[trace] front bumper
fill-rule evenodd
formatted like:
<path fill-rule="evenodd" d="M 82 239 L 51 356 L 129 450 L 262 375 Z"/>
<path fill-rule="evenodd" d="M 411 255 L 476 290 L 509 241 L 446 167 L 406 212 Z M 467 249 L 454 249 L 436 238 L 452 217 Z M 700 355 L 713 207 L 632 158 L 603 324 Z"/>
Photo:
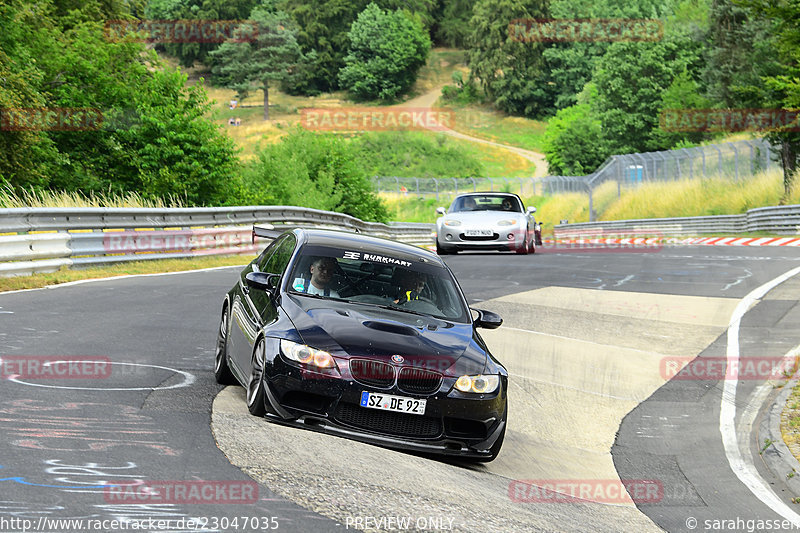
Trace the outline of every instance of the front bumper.
<path fill-rule="evenodd" d="M 459 227 L 452 228 L 444 227 L 437 232 L 436 238 L 439 248 L 446 250 L 488 250 L 513 251 L 523 247 L 526 238 L 529 242 L 533 236 L 533 232 L 529 232 L 515 227 L 497 227 L 491 228 L 492 235 L 476 237 L 466 235 L 465 230 Z"/>
<path fill-rule="evenodd" d="M 411 394 L 397 388 L 397 384 L 389 388 L 379 388 L 329 374 L 321 374 L 301 369 L 287 363 L 278 355 L 265 373 L 268 397 L 275 413 L 267 415 L 271 420 L 288 425 L 324 432 L 378 445 L 415 452 L 477 459 L 489 457 L 491 448 L 502 434 L 505 427 L 507 399 L 506 395 L 507 379 L 503 375 L 499 389 L 488 395 L 466 394 L 452 388 L 455 378 L 445 377 L 437 391 L 428 395 Z M 382 393 L 427 400 L 425 415 L 400 413 L 361 407 L 360 400 L 362 391 Z"/>

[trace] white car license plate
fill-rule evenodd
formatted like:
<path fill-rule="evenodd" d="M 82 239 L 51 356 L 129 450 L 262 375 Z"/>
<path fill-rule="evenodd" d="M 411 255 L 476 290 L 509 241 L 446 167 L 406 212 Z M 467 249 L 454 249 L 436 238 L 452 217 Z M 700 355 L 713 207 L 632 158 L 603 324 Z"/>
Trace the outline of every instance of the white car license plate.
<path fill-rule="evenodd" d="M 492 236 L 494 232 L 490 229 L 470 229 L 465 231 L 465 236 Z"/>
<path fill-rule="evenodd" d="M 411 414 L 424 415 L 426 404 L 426 400 L 376 393 L 372 393 L 365 391 L 362 392 L 360 404 L 363 407 Z"/>

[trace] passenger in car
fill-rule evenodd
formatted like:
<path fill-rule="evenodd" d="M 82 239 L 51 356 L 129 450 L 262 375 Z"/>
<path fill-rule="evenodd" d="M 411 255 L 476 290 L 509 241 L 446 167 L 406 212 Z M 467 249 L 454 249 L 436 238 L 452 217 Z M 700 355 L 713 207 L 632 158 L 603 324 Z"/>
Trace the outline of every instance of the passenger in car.
<path fill-rule="evenodd" d="M 396 304 L 401 304 L 411 300 L 418 300 L 422 292 L 425 288 L 425 275 L 421 273 L 409 271 L 406 271 L 404 275 L 400 277 L 400 290 L 394 302 Z"/>

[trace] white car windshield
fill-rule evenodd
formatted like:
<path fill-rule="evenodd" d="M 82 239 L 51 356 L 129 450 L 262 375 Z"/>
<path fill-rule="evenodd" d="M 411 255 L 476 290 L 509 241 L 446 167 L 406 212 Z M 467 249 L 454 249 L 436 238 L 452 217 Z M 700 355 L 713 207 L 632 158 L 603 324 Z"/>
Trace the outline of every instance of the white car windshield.
<path fill-rule="evenodd" d="M 476 211 L 499 211 L 514 212 L 518 213 L 523 211 L 520 201 L 515 196 L 485 194 L 487 195 L 470 195 L 457 197 L 453 202 L 448 211 L 450 213 Z"/>
<path fill-rule="evenodd" d="M 401 257 L 393 257 L 387 254 L 348 251 L 320 246 L 305 246 L 296 259 L 287 289 L 291 292 L 319 298 L 332 298 L 362 304 L 390 307 L 399 311 L 426 315 L 457 322 L 468 322 L 468 312 L 455 282 L 450 272 L 441 266 Z"/>

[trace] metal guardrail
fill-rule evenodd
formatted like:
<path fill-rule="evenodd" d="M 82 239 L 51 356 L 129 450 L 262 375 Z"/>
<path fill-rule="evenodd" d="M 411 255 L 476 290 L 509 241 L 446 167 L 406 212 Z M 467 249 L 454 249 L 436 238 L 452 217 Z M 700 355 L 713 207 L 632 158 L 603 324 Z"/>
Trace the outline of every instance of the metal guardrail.
<path fill-rule="evenodd" d="M 777 235 L 800 235 L 800 205 L 765 207 L 752 209 L 741 215 L 728 215 L 625 220 L 563 224 L 556 225 L 554 231 L 557 238 L 621 234 L 626 233 L 640 234 L 650 232 L 657 233 L 664 236 L 679 236 L 715 233 L 724 234 L 762 231 Z"/>
<path fill-rule="evenodd" d="M 254 254 L 258 247 L 251 242 L 252 224 L 269 223 L 279 230 L 300 227 L 318 227 L 357 232 L 421 246 L 431 246 L 433 224 L 403 223 L 384 224 L 367 222 L 344 214 L 307 208 L 284 206 L 256 206 L 252 207 L 151 209 L 147 208 L 24 208 L 0 209 L 0 276 L 28 275 L 38 272 L 53 272 L 65 267 L 80 267 L 134 261 L 191 257 L 209 255 Z"/>

